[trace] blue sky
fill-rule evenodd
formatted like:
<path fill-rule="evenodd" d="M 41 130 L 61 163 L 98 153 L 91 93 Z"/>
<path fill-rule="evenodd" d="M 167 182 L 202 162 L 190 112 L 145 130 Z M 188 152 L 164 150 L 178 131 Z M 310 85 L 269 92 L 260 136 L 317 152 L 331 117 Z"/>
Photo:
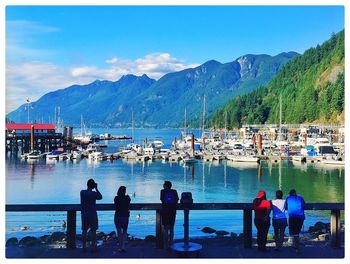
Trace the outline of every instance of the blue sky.
<path fill-rule="evenodd" d="M 145 73 L 156 79 L 169 72 L 199 65 L 210 59 L 226 62 L 232 61 L 244 54 L 266 54 L 275 55 L 281 52 L 294 51 L 302 53 L 307 49 L 328 39 L 333 32 L 338 32 L 344 28 L 344 8 L 333 6 L 254 6 L 228 6 L 216 7 L 212 6 L 162 7 L 142 6 L 136 7 L 88 6 L 7 6 L 6 11 L 6 48 L 7 112 L 21 105 L 27 97 L 36 100 L 46 92 L 66 87 L 74 83 L 83 84 L 99 79 L 117 80 L 124 74 L 132 73 L 137 75 Z"/>

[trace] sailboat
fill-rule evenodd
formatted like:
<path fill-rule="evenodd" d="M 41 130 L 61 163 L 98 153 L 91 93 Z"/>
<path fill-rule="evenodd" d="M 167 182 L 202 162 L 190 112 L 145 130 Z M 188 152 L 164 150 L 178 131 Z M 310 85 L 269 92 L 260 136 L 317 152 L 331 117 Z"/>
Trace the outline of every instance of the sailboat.
<path fill-rule="evenodd" d="M 187 113 L 186 109 L 185 107 L 184 118 L 184 129 L 181 133 L 181 135 L 182 139 L 176 142 L 176 143 L 175 147 L 182 150 L 190 148 L 191 140 L 191 135 L 189 134 L 187 134 L 187 123 L 186 125 Z"/>
<path fill-rule="evenodd" d="M 86 132 L 86 128 L 83 120 L 83 116 L 81 114 L 81 131 L 80 135 L 74 136 L 74 139 L 77 140 L 78 140 L 83 143 L 90 143 L 91 139 L 91 132 Z"/>
<path fill-rule="evenodd" d="M 288 152 L 285 151 L 287 151 L 289 147 L 289 143 L 286 141 L 282 140 L 282 97 L 280 94 L 279 115 L 279 128 L 278 137 L 276 141 L 274 142 L 278 149 L 279 149 L 279 153 L 272 153 L 272 154 L 269 158 L 269 160 L 276 162 L 280 161 L 282 160 L 282 156 L 288 155 Z"/>
<path fill-rule="evenodd" d="M 190 154 L 186 152 L 186 155 L 183 157 L 182 162 L 185 164 L 189 164 L 198 162 L 196 158 L 194 156 L 194 136 L 195 135 L 191 134 L 191 150 L 192 152 L 190 156 Z"/>

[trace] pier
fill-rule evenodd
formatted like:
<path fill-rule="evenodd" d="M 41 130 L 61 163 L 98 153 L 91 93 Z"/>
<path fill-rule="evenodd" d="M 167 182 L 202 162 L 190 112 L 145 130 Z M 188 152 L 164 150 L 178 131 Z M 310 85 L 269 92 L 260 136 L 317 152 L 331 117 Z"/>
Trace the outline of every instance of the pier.
<path fill-rule="evenodd" d="M 7 204 L 5 210 L 7 212 L 46 212 L 63 211 L 67 212 L 67 248 L 76 249 L 76 219 L 77 211 L 81 211 L 80 204 Z M 243 232 L 244 248 L 252 248 L 253 208 L 252 203 L 194 203 L 190 210 L 238 210 L 243 212 L 243 222 L 242 224 Z M 330 238 L 332 247 L 337 249 L 340 245 L 340 212 L 344 210 L 344 203 L 307 203 L 305 206 L 305 210 L 315 210 L 330 211 L 330 229 L 331 233 Z M 135 203 L 130 205 L 130 210 L 143 211 L 141 210 L 155 211 L 156 227 L 156 247 L 161 249 L 163 245 L 160 213 L 161 211 L 161 204 L 157 203 Z M 115 211 L 115 204 L 97 204 L 96 207 L 97 211 Z M 178 212 L 179 211 L 185 210 L 180 203 L 177 207 Z"/>
<path fill-rule="evenodd" d="M 42 152 L 47 152 L 62 146 L 64 142 L 64 137 L 62 133 L 56 133 L 54 124 L 6 124 L 6 151 L 10 151 L 12 153 L 16 153 L 20 150 L 22 155 L 23 154 L 33 150 L 39 150 Z"/>

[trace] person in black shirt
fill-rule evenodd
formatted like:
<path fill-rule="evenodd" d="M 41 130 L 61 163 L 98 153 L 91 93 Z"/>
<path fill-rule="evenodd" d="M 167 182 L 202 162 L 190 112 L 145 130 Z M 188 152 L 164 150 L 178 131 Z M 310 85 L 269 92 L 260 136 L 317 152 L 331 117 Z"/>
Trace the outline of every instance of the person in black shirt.
<path fill-rule="evenodd" d="M 101 200 L 102 196 L 97 187 L 97 183 L 93 179 L 89 179 L 87 183 L 87 190 L 83 190 L 80 192 L 81 208 L 82 235 L 83 249 L 86 250 L 87 232 L 89 228 L 91 233 L 92 248 L 95 250 L 97 246 L 96 245 L 96 231 L 98 228 L 98 218 L 96 208 L 96 200 Z M 94 188 L 97 191 L 93 191 Z"/>
<path fill-rule="evenodd" d="M 174 234 L 174 227 L 176 215 L 176 211 L 177 205 L 179 199 L 177 191 L 173 189 L 171 189 L 172 185 L 170 181 L 165 181 L 163 185 L 164 190 L 161 190 L 160 195 L 160 199 L 162 203 L 161 218 L 161 222 L 163 229 L 163 234 L 164 246 L 168 251 L 173 240 Z"/>
<path fill-rule="evenodd" d="M 130 213 L 129 211 L 129 207 L 131 199 L 130 199 L 129 195 L 126 195 L 126 186 L 122 186 L 118 189 L 117 196 L 114 197 L 115 211 L 114 221 L 117 231 L 119 243 L 120 249 L 119 247 L 119 252 L 123 252 L 124 253 L 126 252 L 125 247 L 125 242 L 127 239 L 127 231 L 129 220 Z"/>

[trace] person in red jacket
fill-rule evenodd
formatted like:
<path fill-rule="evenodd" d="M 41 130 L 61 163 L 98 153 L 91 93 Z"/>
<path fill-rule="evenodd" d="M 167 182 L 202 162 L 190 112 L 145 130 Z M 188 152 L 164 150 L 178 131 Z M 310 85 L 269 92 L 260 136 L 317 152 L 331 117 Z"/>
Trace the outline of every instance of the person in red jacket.
<path fill-rule="evenodd" d="M 255 215 L 254 218 L 254 223 L 257 229 L 257 238 L 258 250 L 263 251 L 267 250 L 266 249 L 267 236 L 270 225 L 270 219 L 269 215 L 271 210 L 271 202 L 266 199 L 266 195 L 265 191 L 261 190 L 258 193 L 257 197 L 253 200 L 253 207 Z"/>

